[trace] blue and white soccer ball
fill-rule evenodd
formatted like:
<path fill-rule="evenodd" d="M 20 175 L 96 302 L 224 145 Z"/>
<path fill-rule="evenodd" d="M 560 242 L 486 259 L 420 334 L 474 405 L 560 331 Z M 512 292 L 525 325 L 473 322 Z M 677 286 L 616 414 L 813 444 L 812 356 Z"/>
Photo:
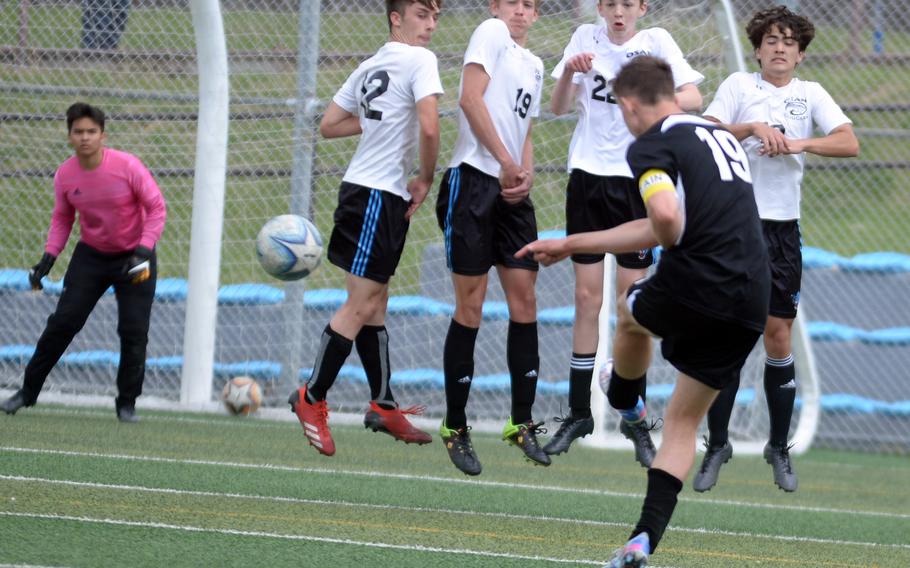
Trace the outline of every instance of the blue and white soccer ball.
<path fill-rule="evenodd" d="M 266 222 L 258 234 L 256 248 L 259 261 L 265 271 L 278 279 L 288 281 L 304 278 L 319 266 L 323 251 L 322 238 L 317 228 L 307 219 L 297 215 L 288 214 L 275 217 Z"/>

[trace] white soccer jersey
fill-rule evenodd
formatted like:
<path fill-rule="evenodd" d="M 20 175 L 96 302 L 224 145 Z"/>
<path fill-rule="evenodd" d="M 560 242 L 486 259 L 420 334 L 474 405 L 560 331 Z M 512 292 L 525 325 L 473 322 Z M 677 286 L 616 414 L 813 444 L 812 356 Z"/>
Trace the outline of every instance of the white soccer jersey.
<path fill-rule="evenodd" d="M 407 200 L 411 198 L 406 188 L 409 175 L 413 168 L 419 130 L 416 102 L 425 97 L 443 93 L 435 54 L 425 48 L 397 42 L 388 42 L 372 57 L 363 62 L 350 76 L 332 99 L 339 107 L 353 114 L 358 114 L 362 132 L 357 149 L 344 176 L 344 181 L 397 194 Z"/>
<path fill-rule="evenodd" d="M 786 86 L 778 88 L 762 79 L 760 73 L 737 72 L 729 76 L 720 86 L 714 98 L 704 114 L 727 124 L 758 122 L 783 126 L 785 137 L 799 139 L 812 137 L 815 124 L 826 135 L 839 126 L 853 123 L 820 84 L 793 78 Z M 758 155 L 762 144 L 758 138 L 751 136 L 741 142 L 750 159 L 754 191 L 760 217 L 767 220 L 794 220 L 800 218 L 800 190 L 805 158 L 804 154 L 782 155 L 771 157 Z"/>
<path fill-rule="evenodd" d="M 627 129 L 620 110 L 612 95 L 610 83 L 624 65 L 638 55 L 649 55 L 662 58 L 670 64 L 676 87 L 691 83 L 698 85 L 705 78 L 690 66 L 670 34 L 662 28 L 651 28 L 639 31 L 623 45 L 617 45 L 610 41 L 604 25 L 585 24 L 578 27 L 564 51 L 564 55 L 551 74 L 557 81 L 563 73 L 567 60 L 581 52 L 595 53 L 592 71 L 586 74 L 576 73 L 572 83 L 577 85 L 576 106 L 579 117 L 570 145 L 568 164 L 569 171 L 578 168 L 594 175 L 632 177 L 632 173 L 626 161 L 626 151 L 635 138 Z"/>
<path fill-rule="evenodd" d="M 543 78 L 543 61 L 513 41 L 507 26 L 502 20 L 491 18 L 480 24 L 473 33 L 464 56 L 464 66 L 472 63 L 481 64 L 490 78 L 483 98 L 497 133 L 515 162 L 521 164 L 522 152 L 532 117 L 538 116 L 539 112 Z M 462 110 L 458 109 L 458 135 L 450 167 L 455 167 L 462 163 L 467 163 L 489 175 L 498 177 L 501 169 L 500 164 L 476 138 Z M 462 83 L 459 87 L 459 98 L 463 87 L 463 74 Z"/>

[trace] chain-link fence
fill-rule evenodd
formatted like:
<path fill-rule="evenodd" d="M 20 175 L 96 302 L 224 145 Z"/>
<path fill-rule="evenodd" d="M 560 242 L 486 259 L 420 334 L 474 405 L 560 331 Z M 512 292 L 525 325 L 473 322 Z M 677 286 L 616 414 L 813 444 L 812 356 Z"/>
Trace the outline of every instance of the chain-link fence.
<path fill-rule="evenodd" d="M 69 155 L 61 113 L 74 100 L 88 100 L 109 112 L 109 145 L 138 154 L 153 171 L 168 200 L 168 222 L 159 249 L 161 281 L 152 320 L 146 392 L 172 398 L 179 396 L 196 134 L 197 72 L 192 20 L 187 0 L 12 0 L 0 6 L 0 196 L 5 222 L 0 225 L 0 295 L 0 386 L 14 387 L 56 296 L 25 293 L 24 272 L 41 255 L 53 197 L 51 182 L 55 167 Z M 803 189 L 803 233 L 806 244 L 837 255 L 816 254 L 805 274 L 803 303 L 810 322 L 824 397 L 819 442 L 905 449 L 910 445 L 910 390 L 907 339 L 898 328 L 910 328 L 910 271 L 904 256 L 852 258 L 875 251 L 909 254 L 907 181 L 910 164 L 910 42 L 907 1 L 869 2 L 790 2 L 815 22 L 819 33 L 800 69 L 800 78 L 820 81 L 854 120 L 862 145 L 862 157 L 850 160 L 809 158 Z M 328 237 L 339 183 L 357 140 L 318 140 L 318 114 L 355 66 L 378 49 L 389 35 L 382 0 L 238 0 L 222 2 L 229 57 L 231 95 L 228 170 L 217 336 L 215 393 L 230 374 L 251 374 L 261 380 L 273 404 L 282 401 L 293 382 L 308 375 L 322 329 L 342 300 L 343 273 L 327 263 L 300 285 L 285 287 L 267 278 L 256 263 L 252 241 L 265 219 L 291 210 L 308 215 Z M 434 193 L 412 222 L 405 253 L 392 284 L 389 318 L 394 387 L 403 403 L 426 403 L 430 417 L 443 415 L 442 348 L 454 298 L 432 205 Z M 574 294 L 570 265 L 542 269 L 539 279 L 541 378 L 535 415 L 546 419 L 565 410 Z M 640 27 L 665 26 L 706 80 L 700 87 L 707 100 L 730 70 L 713 0 L 653 1 Z M 114 299 L 107 296 L 52 375 L 47 388 L 65 392 L 113 393 L 118 348 Z M 505 360 L 506 309 L 493 277 L 478 342 L 470 418 L 503 421 L 508 413 L 508 381 Z M 447 164 L 454 142 L 457 89 L 463 52 L 473 28 L 489 15 L 485 0 L 447 0 L 430 48 L 438 54 L 443 85 L 441 167 Z M 533 195 L 541 231 L 564 228 L 565 161 L 575 116 L 556 118 L 545 111 L 533 129 L 537 170 Z M 594 0 L 544 0 L 528 46 L 544 60 L 548 76 L 577 24 L 595 21 Z M 766 427 L 760 383 L 762 356 L 756 352 L 746 373 L 741 409 L 731 426 L 742 435 L 759 439 Z M 356 355 L 352 355 L 330 396 L 332 410 L 362 413 L 369 395 Z M 656 387 L 649 390 L 658 412 L 673 375 L 661 362 L 651 375 Z M 741 44 L 749 55 L 742 28 L 750 14 L 771 2 L 733 2 Z M 50 276 L 60 279 L 75 237 Z M 546 80 L 542 109 L 548 109 L 552 80 Z"/>

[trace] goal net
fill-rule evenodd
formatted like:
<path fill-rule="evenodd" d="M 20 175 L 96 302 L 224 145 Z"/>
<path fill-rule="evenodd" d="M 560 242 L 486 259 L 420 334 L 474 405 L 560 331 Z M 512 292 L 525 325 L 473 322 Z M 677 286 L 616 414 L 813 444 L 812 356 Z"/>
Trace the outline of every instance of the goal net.
<path fill-rule="evenodd" d="M 192 17 L 188 0 L 17 0 L 0 6 L 0 133 L 0 205 L 6 213 L 0 235 L 0 388 L 15 389 L 48 314 L 52 311 L 78 229 L 50 275 L 52 283 L 43 294 L 28 293 L 25 272 L 41 255 L 53 201 L 52 178 L 56 166 L 69 155 L 62 113 L 74 100 L 90 101 L 108 112 L 108 145 L 140 155 L 156 177 L 168 201 L 168 221 L 159 248 L 159 282 L 150 335 L 145 393 L 166 400 L 179 400 L 183 351 L 198 106 L 198 73 Z M 269 217 L 294 211 L 312 218 L 325 238 L 330 234 L 339 183 L 358 140 L 320 140 L 317 125 L 322 110 L 351 71 L 387 41 L 388 29 L 382 0 L 324 0 L 315 19 L 308 0 L 224 0 L 222 6 L 230 69 L 230 130 L 213 393 L 232 375 L 251 375 L 263 384 L 267 405 L 281 407 L 289 391 L 309 375 L 322 330 L 343 299 L 343 272 L 326 262 L 306 280 L 289 286 L 269 278 L 258 266 L 254 252 L 255 235 Z M 402 404 L 426 404 L 427 424 L 438 424 L 445 411 L 441 352 L 455 300 L 433 209 L 436 188 L 412 222 L 404 255 L 392 283 L 388 318 L 393 388 Z M 544 60 L 546 75 L 542 113 L 534 128 L 536 174 L 533 194 L 539 230 L 559 232 L 564 228 L 565 163 L 576 116 L 555 117 L 548 112 L 552 70 L 576 26 L 596 21 L 595 0 L 543 0 L 527 46 Z M 566 413 L 574 297 L 571 264 L 542 269 L 537 282 L 541 368 L 534 417 L 549 421 Z M 717 1 L 654 0 L 639 27 L 666 27 L 706 81 L 699 87 L 707 101 L 731 68 Z M 114 396 L 117 359 L 116 307 L 111 294 L 106 295 L 47 382 L 47 393 Z M 500 429 L 509 412 L 509 382 L 504 348 L 509 315 L 496 276 L 492 272 L 476 352 L 475 380 L 468 409 L 469 421 L 483 428 Z M 463 54 L 473 28 L 488 16 L 486 0 L 447 0 L 430 48 L 438 54 L 445 95 L 441 100 L 442 138 L 439 165 L 447 165 L 454 143 L 456 98 Z M 765 354 L 758 348 L 748 362 L 731 428 L 734 438 L 759 442 L 768 434 L 761 378 Z M 357 420 L 366 409 L 369 391 L 355 351 L 328 397 L 333 416 Z M 653 416 L 660 416 L 673 385 L 673 370 L 657 356 L 649 377 L 649 404 Z M 814 395 L 807 371 L 802 374 L 796 424 Z M 606 411 L 599 426 L 603 444 L 616 429 L 615 414 Z M 741 31 L 744 14 L 730 14 Z M 304 49 L 318 43 L 318 54 Z"/>

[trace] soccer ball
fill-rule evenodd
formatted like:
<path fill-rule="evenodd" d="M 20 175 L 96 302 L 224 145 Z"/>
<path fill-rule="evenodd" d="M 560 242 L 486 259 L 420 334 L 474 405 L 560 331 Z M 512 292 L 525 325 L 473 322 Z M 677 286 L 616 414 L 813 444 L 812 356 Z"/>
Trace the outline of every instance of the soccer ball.
<path fill-rule="evenodd" d="M 241 415 L 246 416 L 257 411 L 261 404 L 262 398 L 262 392 L 258 383 L 252 378 L 248 376 L 239 376 L 233 378 L 226 383 L 222 392 L 222 401 L 229 412 L 234 415 Z"/>
<path fill-rule="evenodd" d="M 275 217 L 266 222 L 258 234 L 256 246 L 258 260 L 267 273 L 281 280 L 288 281 L 304 278 L 317 268 L 321 260 L 323 251 L 322 238 L 318 230 L 309 220 L 297 215 L 288 214 Z"/>

